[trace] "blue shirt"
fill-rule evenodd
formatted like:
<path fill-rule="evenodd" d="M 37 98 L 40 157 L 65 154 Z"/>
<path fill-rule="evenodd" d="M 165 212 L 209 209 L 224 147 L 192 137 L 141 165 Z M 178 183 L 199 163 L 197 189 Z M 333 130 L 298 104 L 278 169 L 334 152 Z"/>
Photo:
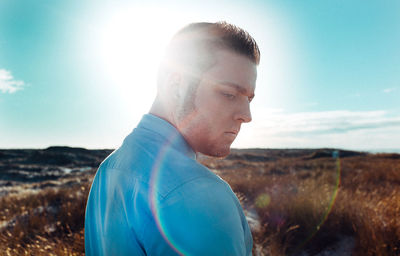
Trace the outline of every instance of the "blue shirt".
<path fill-rule="evenodd" d="M 126 137 L 122 145 L 103 161 L 96 174 L 91 187 L 86 208 L 85 223 L 85 255 L 232 255 L 251 255 L 253 241 L 249 227 L 239 201 L 226 182 L 196 161 L 195 154 L 176 128 L 164 120 L 147 113 L 132 133 Z"/>

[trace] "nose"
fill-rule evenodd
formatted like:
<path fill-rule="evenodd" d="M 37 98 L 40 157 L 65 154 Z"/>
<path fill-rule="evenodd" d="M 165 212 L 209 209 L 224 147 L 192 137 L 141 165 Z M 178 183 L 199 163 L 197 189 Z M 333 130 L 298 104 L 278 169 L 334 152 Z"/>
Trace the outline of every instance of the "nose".
<path fill-rule="evenodd" d="M 238 120 L 244 123 L 246 123 L 251 122 L 252 118 L 250 109 L 250 105 L 249 102 L 247 102 L 242 104 L 236 113 L 235 120 Z"/>

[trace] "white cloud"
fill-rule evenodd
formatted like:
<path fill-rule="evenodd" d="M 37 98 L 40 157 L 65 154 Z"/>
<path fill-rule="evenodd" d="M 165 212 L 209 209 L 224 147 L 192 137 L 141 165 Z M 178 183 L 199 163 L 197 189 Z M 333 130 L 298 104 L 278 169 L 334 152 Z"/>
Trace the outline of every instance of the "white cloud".
<path fill-rule="evenodd" d="M 4 69 L 0 69 L 0 92 L 5 93 L 13 93 L 21 89 L 25 84 L 24 82 L 19 80 L 15 80 L 10 71 Z"/>
<path fill-rule="evenodd" d="M 345 110 L 339 111 L 306 112 L 292 113 L 287 113 L 283 111 L 269 110 L 261 110 L 253 112 L 253 123 L 242 125 L 242 134 L 239 135 L 238 140 L 233 146 L 236 147 L 259 147 L 280 148 L 285 147 L 289 148 L 310 147 L 335 147 L 353 149 L 400 148 L 400 115 L 395 116 L 391 115 L 386 111 L 349 111 Z"/>
<path fill-rule="evenodd" d="M 397 88 L 392 87 L 394 88 L 387 88 L 382 91 L 385 93 L 390 93 L 397 90 L 395 89 Z"/>

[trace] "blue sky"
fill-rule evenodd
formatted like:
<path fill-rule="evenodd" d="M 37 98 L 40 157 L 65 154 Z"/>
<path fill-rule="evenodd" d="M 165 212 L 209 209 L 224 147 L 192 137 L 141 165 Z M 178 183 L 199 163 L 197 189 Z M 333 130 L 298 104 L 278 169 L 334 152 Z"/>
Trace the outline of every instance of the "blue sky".
<path fill-rule="evenodd" d="M 0 0 L 0 148 L 42 148 L 54 145 L 65 145 L 92 148 L 116 148 L 149 108 L 155 94 L 155 76 L 160 55 L 169 37 L 182 26 L 190 22 L 227 20 L 244 28 L 255 37 L 262 51 L 255 99 L 252 104 L 253 122 L 244 126 L 233 147 L 299 148 L 320 147 L 334 147 L 363 150 L 400 148 L 400 24 L 400 1 L 363 1 L 359 0 L 309 1 L 159 1 L 60 1 L 40 0 L 34 1 Z"/>

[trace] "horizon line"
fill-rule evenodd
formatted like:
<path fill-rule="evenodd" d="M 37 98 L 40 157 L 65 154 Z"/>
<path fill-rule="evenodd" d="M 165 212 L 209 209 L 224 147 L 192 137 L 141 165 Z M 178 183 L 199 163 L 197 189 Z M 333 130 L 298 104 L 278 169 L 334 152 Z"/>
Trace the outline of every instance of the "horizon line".
<path fill-rule="evenodd" d="M 238 148 L 234 147 L 230 150 L 252 150 L 256 149 L 267 150 L 313 150 L 328 149 L 343 150 L 363 152 L 374 153 L 400 153 L 400 148 L 352 148 L 332 147 L 327 146 L 325 147 L 284 147 L 280 148 L 280 147 L 273 148 L 265 147 L 243 148 Z M 53 145 L 46 147 L 28 147 L 24 148 L 18 147 L 12 148 L 14 147 L 8 148 L 0 148 L 0 150 L 43 150 L 51 148 L 72 148 L 76 149 L 97 150 L 114 150 L 119 147 L 113 148 L 88 148 L 80 146 L 57 145 Z"/>

